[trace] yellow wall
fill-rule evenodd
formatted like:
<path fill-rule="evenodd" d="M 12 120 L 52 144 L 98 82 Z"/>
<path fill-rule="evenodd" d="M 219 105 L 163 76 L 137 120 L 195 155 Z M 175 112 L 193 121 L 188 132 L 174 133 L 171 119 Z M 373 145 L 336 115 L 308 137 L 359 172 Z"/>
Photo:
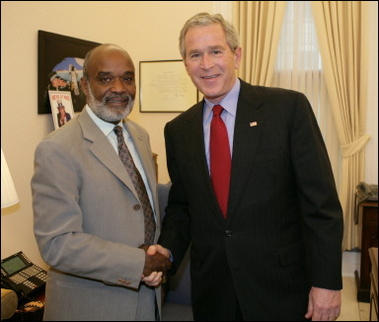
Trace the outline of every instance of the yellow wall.
<path fill-rule="evenodd" d="M 30 182 L 33 172 L 33 157 L 36 146 L 46 134 L 54 130 L 51 114 L 37 115 L 37 39 L 38 29 L 59 34 L 101 43 L 115 43 L 126 49 L 134 60 L 138 85 L 139 81 L 139 61 L 181 59 L 178 47 L 179 32 L 186 19 L 201 11 L 213 12 L 213 1 L 143 1 L 94 1 L 90 2 L 40 1 L 1 1 L 1 144 L 20 199 L 19 205 L 3 210 L 1 217 L 1 259 L 22 249 L 31 260 L 43 266 L 33 234 L 32 204 Z M 169 181 L 166 165 L 163 131 L 165 123 L 175 117 L 178 113 L 139 113 L 139 99 L 137 94 L 136 104 L 130 117 L 145 127 L 150 132 L 152 149 L 158 154 L 159 174 L 159 181 L 163 183 Z"/>
<path fill-rule="evenodd" d="M 22 250 L 38 265 L 44 266 L 38 251 L 33 232 L 33 218 L 30 182 L 33 172 L 33 157 L 36 146 L 54 127 L 50 114 L 37 115 L 37 31 L 41 30 L 101 43 L 115 43 L 125 48 L 133 58 L 136 67 L 137 85 L 139 81 L 139 61 L 180 59 L 178 44 L 179 31 L 186 20 L 196 13 L 203 11 L 223 13 L 226 18 L 231 18 L 229 1 L 143 1 L 94 1 L 90 2 L 78 1 L 48 1 L 1 1 L 1 145 L 5 154 L 20 200 L 20 204 L 1 211 L 1 259 Z M 368 74 L 369 93 L 367 133 L 373 136 L 367 147 L 366 182 L 377 183 L 378 154 L 377 123 L 378 53 L 377 42 L 378 36 L 377 1 L 365 2 L 367 10 L 368 44 L 370 67 Z M 178 113 L 139 113 L 139 99 L 137 94 L 135 108 L 130 117 L 147 129 L 150 134 L 153 151 L 158 154 L 159 174 L 159 182 L 163 183 L 169 181 L 166 165 L 163 131 L 165 123 L 175 117 Z"/>

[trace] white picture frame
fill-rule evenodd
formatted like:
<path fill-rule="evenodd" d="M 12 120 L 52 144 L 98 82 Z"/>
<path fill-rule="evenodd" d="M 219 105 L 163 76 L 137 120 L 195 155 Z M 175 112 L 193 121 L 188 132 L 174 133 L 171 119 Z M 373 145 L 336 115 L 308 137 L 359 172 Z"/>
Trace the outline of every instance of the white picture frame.
<path fill-rule="evenodd" d="M 140 98 L 140 113 L 150 113 L 155 112 L 162 113 L 183 112 L 198 102 L 198 92 L 186 71 L 185 65 L 182 60 L 166 60 L 162 61 L 140 61 L 139 65 L 140 79 L 140 86 L 139 90 Z"/>
<path fill-rule="evenodd" d="M 75 117 L 73 105 L 72 101 L 71 92 L 67 91 L 48 91 L 51 108 L 52 117 L 55 129 L 59 129 L 68 122 Z M 64 111 L 64 116 L 63 114 Z"/>

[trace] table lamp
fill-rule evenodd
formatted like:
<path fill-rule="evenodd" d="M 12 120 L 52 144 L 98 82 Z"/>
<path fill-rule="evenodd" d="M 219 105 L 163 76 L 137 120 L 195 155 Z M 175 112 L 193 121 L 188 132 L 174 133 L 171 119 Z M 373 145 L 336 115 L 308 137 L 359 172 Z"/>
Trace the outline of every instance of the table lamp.
<path fill-rule="evenodd" d="M 1 147 L 1 209 L 9 207 L 18 203 L 19 199 L 12 179 L 6 160 L 3 151 Z"/>

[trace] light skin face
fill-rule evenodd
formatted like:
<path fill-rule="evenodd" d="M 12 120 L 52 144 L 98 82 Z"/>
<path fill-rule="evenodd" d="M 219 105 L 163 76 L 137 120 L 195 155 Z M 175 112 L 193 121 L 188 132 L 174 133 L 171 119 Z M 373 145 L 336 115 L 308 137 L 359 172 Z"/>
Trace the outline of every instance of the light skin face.
<path fill-rule="evenodd" d="M 63 80 L 58 78 L 54 78 L 51 82 L 51 85 L 54 87 L 65 87 L 67 84 L 68 83 Z"/>
<path fill-rule="evenodd" d="M 241 59 L 241 48 L 239 47 L 233 52 L 228 45 L 226 40 L 226 36 L 224 31 L 220 24 L 212 24 L 207 26 L 195 27 L 188 30 L 185 37 L 185 42 L 186 54 L 185 63 L 186 69 L 194 84 L 198 89 L 208 99 L 214 104 L 218 104 L 234 86 L 236 79 L 235 70 L 239 67 Z"/>
<path fill-rule="evenodd" d="M 234 54 L 227 44 L 225 34 L 220 24 L 214 24 L 207 26 L 190 28 L 185 37 L 186 58 L 184 60 L 187 71 L 196 87 L 204 94 L 204 96 L 215 104 L 221 103 L 221 101 L 232 88 L 236 81 L 235 70 L 239 67 L 241 59 L 241 48 L 237 48 Z M 341 299 L 341 292 L 338 290 L 330 290 L 316 287 L 312 287 L 309 296 L 308 310 L 305 315 L 305 318 L 315 321 L 333 321 L 340 315 Z M 159 252 L 169 258 L 170 254 L 168 250 L 160 245 L 152 245 L 148 251 L 152 254 Z"/>
<path fill-rule="evenodd" d="M 98 48 L 93 52 L 88 67 L 88 80 L 82 77 L 81 81 L 83 90 L 87 98 L 87 102 L 95 114 L 103 120 L 116 124 L 122 119 L 126 117 L 131 111 L 134 103 L 134 99 L 136 94 L 135 71 L 133 63 L 130 57 L 127 53 L 116 47 L 106 45 Z"/>
<path fill-rule="evenodd" d="M 230 49 L 226 41 L 226 36 L 220 24 L 211 24 L 213 25 L 192 28 L 188 30 L 185 37 L 186 57 L 184 60 L 187 72 L 195 85 L 204 95 L 208 99 L 215 104 L 219 103 L 234 86 L 236 79 L 235 71 L 239 66 L 241 58 L 241 48 L 237 48 L 235 52 Z M 171 253 L 160 245 L 153 245 L 147 250 L 151 254 L 159 252 L 169 258 Z M 161 282 L 159 278 L 151 275 L 151 285 L 156 286 Z"/>
<path fill-rule="evenodd" d="M 64 116 L 66 114 L 64 105 L 63 107 L 58 107 L 58 110 L 59 114 Z"/>

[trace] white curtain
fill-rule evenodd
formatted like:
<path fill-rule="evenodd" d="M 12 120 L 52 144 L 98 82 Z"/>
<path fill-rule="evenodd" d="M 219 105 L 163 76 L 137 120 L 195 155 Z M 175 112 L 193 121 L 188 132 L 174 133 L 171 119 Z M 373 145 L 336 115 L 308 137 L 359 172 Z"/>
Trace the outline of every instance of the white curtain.
<path fill-rule="evenodd" d="M 365 61 L 361 51 L 362 40 L 361 1 L 302 1 L 298 2 L 288 1 L 284 2 L 274 1 L 233 1 L 233 20 L 240 34 L 244 57 L 239 72 L 239 77 L 254 85 L 275 86 L 301 91 L 307 96 L 314 110 L 327 147 L 344 213 L 344 222 L 345 226 L 343 248 L 349 250 L 359 246 L 358 228 L 354 221 L 355 202 L 354 197 L 356 185 L 363 180 L 364 166 L 364 147 L 369 138 L 365 133 L 365 87 L 361 79 Z M 284 8 L 285 15 L 282 23 Z"/>
<path fill-rule="evenodd" d="M 256 85 L 269 86 L 272 80 L 273 73 L 277 52 L 277 48 L 284 14 L 285 2 L 281 1 L 233 1 L 233 22 L 240 36 L 242 51 L 242 55 L 241 64 L 237 76 L 251 84 Z"/>
<path fill-rule="evenodd" d="M 287 1 L 287 5 L 280 38 L 278 52 L 272 86 L 286 88 L 296 90 L 305 94 L 308 98 L 312 106 L 324 138 L 331 161 L 334 174 L 337 185 L 340 178 L 340 173 L 341 155 L 337 135 L 334 124 L 323 74 L 320 52 L 318 46 L 317 38 L 314 21 L 311 9 L 310 1 Z"/>
<path fill-rule="evenodd" d="M 364 179 L 365 154 L 365 147 L 370 137 L 366 132 L 366 108 L 367 87 L 363 79 L 364 72 L 367 67 L 367 59 L 362 49 L 364 34 L 363 36 L 362 7 L 365 2 L 361 1 L 312 1 L 312 7 L 315 18 L 321 54 L 325 67 L 325 79 L 327 85 L 336 127 L 342 152 L 342 172 L 340 188 L 340 195 L 342 206 L 344 210 L 345 227 L 344 236 L 344 249 L 352 249 L 359 246 L 359 234 L 354 219 L 356 185 Z"/>

